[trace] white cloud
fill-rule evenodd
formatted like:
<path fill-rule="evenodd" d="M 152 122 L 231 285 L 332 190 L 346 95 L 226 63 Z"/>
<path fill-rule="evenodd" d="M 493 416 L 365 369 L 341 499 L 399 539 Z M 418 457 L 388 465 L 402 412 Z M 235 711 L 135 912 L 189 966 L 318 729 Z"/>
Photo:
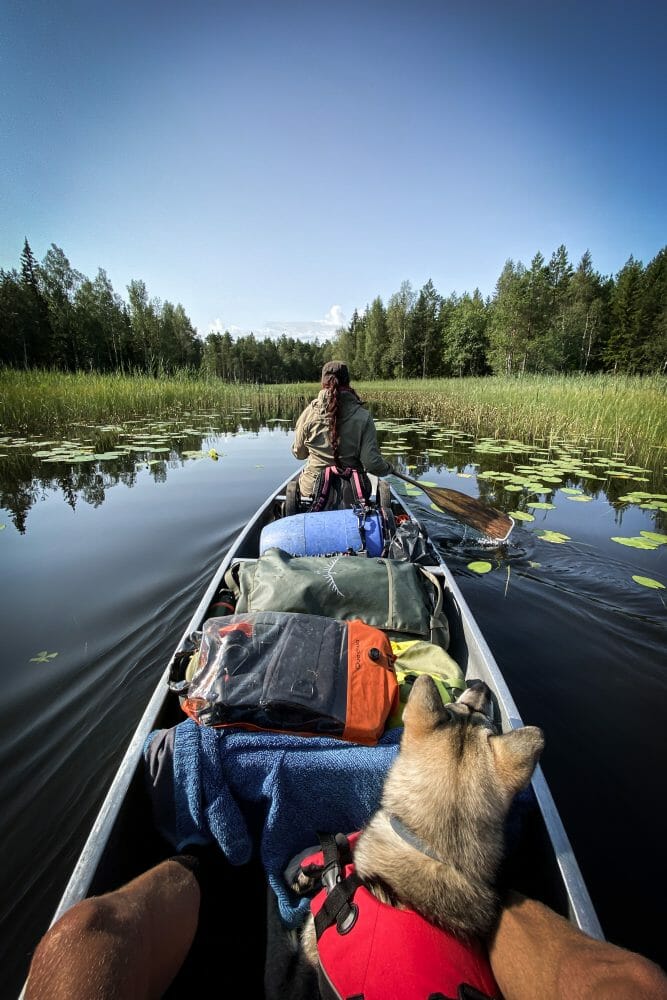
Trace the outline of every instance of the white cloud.
<path fill-rule="evenodd" d="M 246 335 L 252 332 L 257 339 L 271 338 L 276 339 L 282 336 L 305 341 L 326 340 L 334 336 L 340 328 L 346 325 L 346 318 L 340 305 L 334 303 L 326 313 L 323 319 L 315 320 L 300 320 L 284 321 L 268 320 L 261 327 L 245 328 L 234 325 L 226 327 L 234 338 Z M 221 320 L 217 318 L 210 326 L 211 332 L 224 332 Z"/>
<path fill-rule="evenodd" d="M 346 321 L 341 306 L 336 304 L 332 306 L 325 316 L 324 322 L 334 325 L 337 329 L 345 325 Z"/>

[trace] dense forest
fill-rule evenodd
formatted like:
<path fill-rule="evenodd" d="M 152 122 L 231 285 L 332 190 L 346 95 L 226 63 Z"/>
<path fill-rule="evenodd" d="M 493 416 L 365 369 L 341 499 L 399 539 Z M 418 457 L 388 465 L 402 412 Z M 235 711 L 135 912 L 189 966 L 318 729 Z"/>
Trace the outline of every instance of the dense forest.
<path fill-rule="evenodd" d="M 379 295 L 330 341 L 307 342 L 288 337 L 257 339 L 252 333 L 235 339 L 227 332 L 198 336 L 182 305 L 150 298 L 143 280 L 131 281 L 126 302 L 115 292 L 103 268 L 92 281 L 72 267 L 63 250 L 52 244 L 41 263 L 36 260 L 26 238 L 18 269 L 0 270 L 0 363 L 15 368 L 53 368 L 64 371 L 147 373 L 157 376 L 183 370 L 236 382 L 281 383 L 318 380 L 322 361 L 334 356 L 346 358 L 356 379 L 427 378 L 493 374 L 622 372 L 643 374 L 667 372 L 667 246 L 646 267 L 631 256 L 615 277 L 601 277 L 587 251 L 575 268 L 561 245 L 548 261 L 538 252 L 529 266 L 508 259 L 499 277 L 492 297 L 484 298 L 478 290 L 442 297 L 430 280 L 417 292 L 407 280 L 385 305 Z"/>

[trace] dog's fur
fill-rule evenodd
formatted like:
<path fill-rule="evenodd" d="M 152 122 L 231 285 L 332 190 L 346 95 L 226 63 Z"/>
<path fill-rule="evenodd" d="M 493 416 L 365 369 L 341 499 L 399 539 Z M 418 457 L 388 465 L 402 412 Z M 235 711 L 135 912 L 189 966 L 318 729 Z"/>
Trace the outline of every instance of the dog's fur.
<path fill-rule="evenodd" d="M 541 730 L 530 726 L 498 736 L 491 718 L 490 690 L 482 681 L 473 681 L 456 703 L 445 706 L 432 679 L 424 674 L 416 679 L 403 714 L 404 729 L 400 750 L 385 780 L 380 807 L 360 834 L 354 853 L 357 873 L 371 892 L 391 905 L 414 909 L 429 921 L 462 936 L 486 936 L 497 918 L 499 903 L 494 884 L 504 849 L 504 823 L 514 795 L 529 783 L 545 742 Z M 318 964 L 313 920 L 309 917 L 302 934 L 302 948 L 309 963 Z M 412 843 L 402 837 L 389 822 L 393 815 L 417 839 Z M 303 875 L 293 887 L 301 892 L 306 888 Z"/>

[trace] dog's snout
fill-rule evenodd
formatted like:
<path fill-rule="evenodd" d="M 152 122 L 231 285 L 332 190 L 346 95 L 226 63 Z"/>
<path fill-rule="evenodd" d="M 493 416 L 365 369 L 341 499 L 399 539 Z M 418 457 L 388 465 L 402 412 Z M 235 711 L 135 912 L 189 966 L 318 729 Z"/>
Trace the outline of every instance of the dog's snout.
<path fill-rule="evenodd" d="M 490 715 L 491 706 L 492 706 L 490 689 L 486 683 L 479 679 L 474 679 L 468 682 L 467 688 L 457 700 L 458 702 L 467 706 L 470 710 L 480 712 L 486 715 Z"/>

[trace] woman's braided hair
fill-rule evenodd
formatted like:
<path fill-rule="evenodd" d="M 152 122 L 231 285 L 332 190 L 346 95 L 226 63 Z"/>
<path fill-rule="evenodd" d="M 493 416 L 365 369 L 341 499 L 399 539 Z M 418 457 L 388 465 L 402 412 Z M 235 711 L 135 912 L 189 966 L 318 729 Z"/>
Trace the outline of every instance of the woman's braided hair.
<path fill-rule="evenodd" d="M 339 453 L 340 442 L 339 431 L 340 391 L 350 392 L 359 402 L 363 402 L 349 383 L 349 374 L 346 379 L 342 373 L 329 373 L 323 374 L 321 386 L 327 391 L 325 413 L 327 421 L 329 436 L 333 452 L 334 464 L 338 467 L 340 462 Z"/>

